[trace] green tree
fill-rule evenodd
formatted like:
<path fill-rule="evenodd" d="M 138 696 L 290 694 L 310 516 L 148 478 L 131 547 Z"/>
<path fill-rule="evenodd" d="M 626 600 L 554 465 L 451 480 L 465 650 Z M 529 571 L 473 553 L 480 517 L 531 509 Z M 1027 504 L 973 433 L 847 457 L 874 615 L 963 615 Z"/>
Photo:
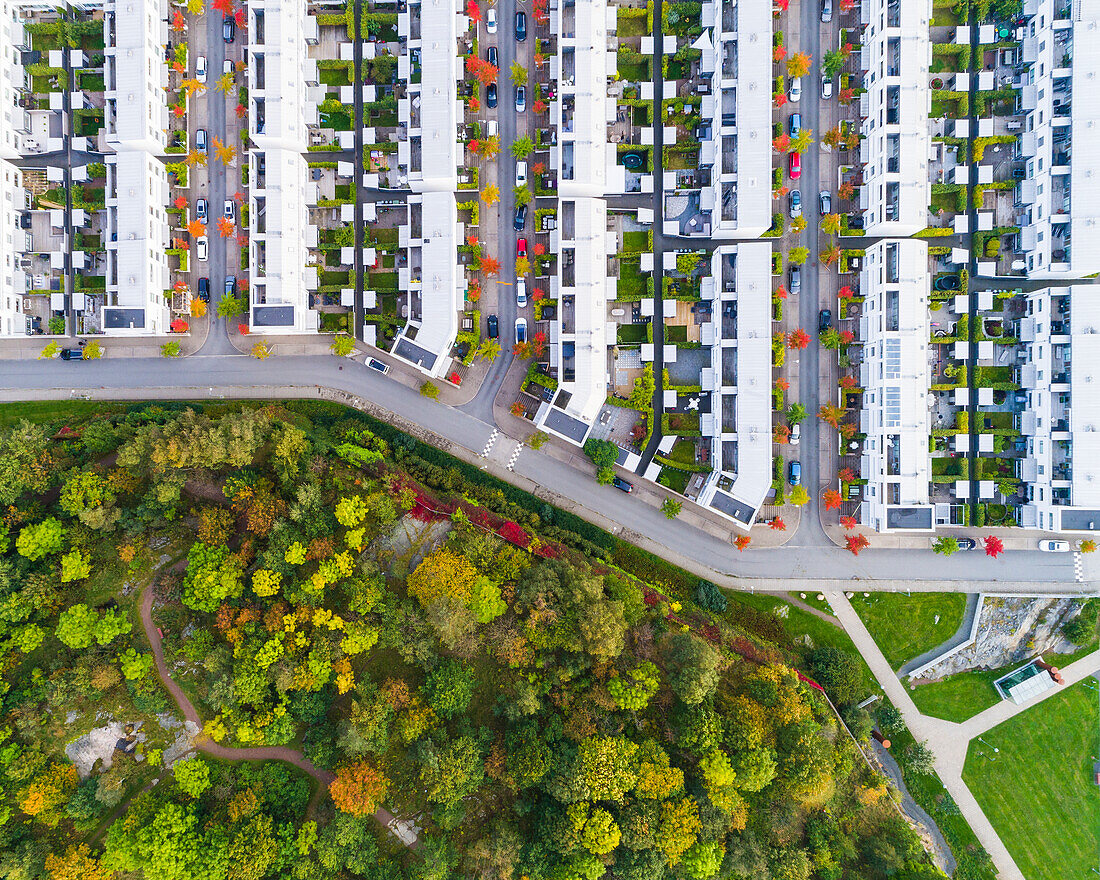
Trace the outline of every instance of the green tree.
<path fill-rule="evenodd" d="M 851 653 L 835 647 L 826 645 L 815 648 L 808 656 L 808 667 L 817 682 L 823 686 L 837 704 L 844 704 L 854 702 L 862 695 L 863 683 L 863 672 L 858 657 Z"/>
<path fill-rule="evenodd" d="M 804 406 L 799 403 L 791 403 L 786 410 L 786 416 L 788 423 L 792 426 L 800 423 L 805 420 L 807 416 L 807 412 Z"/>
<path fill-rule="evenodd" d="M 665 498 L 662 503 L 661 507 L 661 511 L 669 520 L 674 519 L 682 512 L 682 502 L 669 498 Z"/>
<path fill-rule="evenodd" d="M 132 624 L 124 611 L 117 608 L 111 608 L 104 611 L 94 624 L 93 631 L 96 642 L 102 646 L 106 646 L 119 636 L 131 632 Z"/>
<path fill-rule="evenodd" d="M 721 663 L 721 656 L 706 642 L 689 633 L 677 633 L 667 638 L 664 650 L 670 684 L 674 692 L 688 705 L 698 705 L 713 692 L 718 682 Z"/>
<path fill-rule="evenodd" d="M 719 613 L 725 612 L 729 602 L 722 590 L 715 584 L 707 580 L 700 580 L 697 585 L 695 593 L 696 602 L 705 609 Z"/>
<path fill-rule="evenodd" d="M 698 841 L 685 852 L 681 863 L 680 869 L 689 880 L 705 880 L 716 875 L 721 867 L 725 852 L 725 848 L 720 840 L 706 842 Z"/>
<path fill-rule="evenodd" d="M 24 491 L 42 493 L 49 487 L 51 467 L 50 443 L 45 426 L 21 420 L 9 429 L 0 431 L 0 506 L 6 507 L 14 503 Z"/>
<path fill-rule="evenodd" d="M 793 505 L 801 507 L 808 503 L 809 496 L 805 488 L 801 485 L 792 487 L 789 498 L 789 502 Z"/>
<path fill-rule="evenodd" d="M 65 583 L 88 578 L 91 572 L 91 561 L 89 555 L 78 550 L 73 550 L 63 556 L 61 560 L 61 581 Z"/>
<path fill-rule="evenodd" d="M 649 661 L 645 661 L 632 669 L 608 681 L 608 691 L 619 708 L 630 711 L 642 711 L 660 688 L 660 676 L 656 665 Z"/>
<path fill-rule="evenodd" d="M 93 471 L 82 471 L 74 474 L 68 479 L 62 488 L 59 499 L 60 507 L 71 516 L 78 517 L 83 524 L 95 529 L 105 529 L 113 527 L 121 513 L 114 509 L 115 495 L 106 479 Z"/>
<path fill-rule="evenodd" d="M 221 602 L 228 598 L 236 598 L 241 595 L 242 589 L 240 562 L 224 547 L 212 547 L 197 541 L 190 549 L 183 587 L 183 603 L 194 610 L 213 613 Z"/>
<path fill-rule="evenodd" d="M 621 838 L 620 830 L 610 813 L 603 809 L 586 803 L 576 803 L 567 807 L 567 815 L 582 846 L 594 855 L 601 856 L 610 853 L 619 845 Z"/>
<path fill-rule="evenodd" d="M 534 145 L 532 139 L 525 135 L 519 138 L 512 144 L 511 149 L 512 154 L 515 159 L 522 159 L 528 156 L 534 149 Z"/>
<path fill-rule="evenodd" d="M 447 720 L 467 712 L 473 693 L 475 684 L 474 672 L 469 666 L 452 660 L 444 660 L 428 676 L 424 686 L 428 704 L 440 718 Z"/>
<path fill-rule="evenodd" d="M 133 648 L 128 648 L 123 654 L 119 655 L 120 666 L 124 677 L 129 681 L 136 681 L 145 677 L 154 664 L 153 654 L 140 654 Z"/>
<path fill-rule="evenodd" d="M 161 349 L 162 356 L 168 358 L 174 358 L 179 357 L 182 352 L 179 342 L 171 341 L 166 343 L 162 344 Z"/>
<path fill-rule="evenodd" d="M 787 258 L 788 262 L 793 265 L 800 265 L 805 263 L 809 255 L 809 249 L 802 246 L 791 248 Z"/>
<path fill-rule="evenodd" d="M 647 363 L 643 369 L 642 374 L 635 380 L 629 400 L 629 404 L 632 408 L 645 411 L 651 408 L 653 404 L 653 396 L 655 392 L 655 381 L 652 363 Z"/>
<path fill-rule="evenodd" d="M 606 736 L 593 736 L 585 739 L 579 748 L 575 766 L 577 793 L 584 793 L 579 799 L 598 801 L 621 801 L 637 782 L 637 764 L 635 758 L 639 746 L 624 737 Z"/>
<path fill-rule="evenodd" d="M 338 333 L 334 338 L 330 348 L 334 355 L 341 357 L 345 357 L 352 353 L 355 349 L 355 341 L 353 337 L 344 333 Z"/>
<path fill-rule="evenodd" d="M 36 561 L 54 553 L 60 552 L 64 545 L 65 529 L 57 518 L 50 517 L 36 524 L 26 526 L 20 532 L 16 542 L 16 547 L 19 554 L 31 560 Z"/>
<path fill-rule="evenodd" d="M 517 61 L 512 63 L 510 70 L 513 85 L 517 86 L 526 85 L 528 81 L 528 72 L 526 68 Z"/>
<path fill-rule="evenodd" d="M 211 785 L 209 764 L 200 757 L 195 756 L 185 760 L 178 761 L 173 768 L 173 775 L 177 785 L 182 792 L 193 798 L 198 798 Z"/>
<path fill-rule="evenodd" d="M 585 453 L 593 462 L 597 469 L 597 481 L 605 485 L 609 484 L 614 476 L 613 466 L 618 459 L 619 449 L 615 444 L 607 440 L 588 439 L 585 443 L 583 448 Z"/>
<path fill-rule="evenodd" d="M 695 800 L 690 796 L 679 800 L 665 802 L 661 808 L 657 847 L 664 853 L 670 864 L 676 865 L 696 841 L 700 825 L 699 808 Z"/>
<path fill-rule="evenodd" d="M 484 761 L 476 743 L 470 736 L 463 736 L 439 746 L 430 740 L 422 740 L 417 751 L 417 758 L 420 768 L 420 780 L 429 801 L 446 806 L 456 804 L 479 788 L 484 777 Z"/>
<path fill-rule="evenodd" d="M 440 391 L 439 387 L 429 380 L 422 383 L 419 390 L 421 395 L 430 399 L 438 399 Z"/>
<path fill-rule="evenodd" d="M 94 636 L 94 629 L 98 619 L 97 613 L 81 602 L 61 612 L 55 632 L 59 640 L 71 649 L 78 650 L 88 648 L 92 643 Z"/>
<path fill-rule="evenodd" d="M 239 295 L 223 295 L 218 304 L 216 311 L 217 316 L 228 320 L 240 315 L 246 314 L 249 310 L 249 306 L 247 296 L 243 293 Z"/>
<path fill-rule="evenodd" d="M 533 197 L 530 189 L 526 185 L 514 186 L 514 200 L 517 207 L 527 205 L 532 201 Z M 517 269 L 517 274 L 522 275 L 527 273 L 521 272 Z"/>
<path fill-rule="evenodd" d="M 946 556 L 950 556 L 959 551 L 959 544 L 956 538 L 947 536 L 941 536 L 933 542 L 933 551 L 938 554 Z"/>
<path fill-rule="evenodd" d="M 918 773 L 928 775 L 935 773 L 935 755 L 925 742 L 917 742 L 908 747 L 905 753 L 905 762 L 908 768 Z"/>

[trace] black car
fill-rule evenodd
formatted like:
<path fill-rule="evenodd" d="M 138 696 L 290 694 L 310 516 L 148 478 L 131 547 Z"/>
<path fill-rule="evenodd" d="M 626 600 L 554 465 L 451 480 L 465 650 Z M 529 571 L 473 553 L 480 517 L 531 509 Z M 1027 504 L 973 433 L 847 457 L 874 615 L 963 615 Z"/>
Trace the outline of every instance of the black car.
<path fill-rule="evenodd" d="M 486 107 L 493 108 L 497 107 L 498 99 L 497 87 L 496 83 L 491 83 L 486 88 Z"/>
<path fill-rule="evenodd" d="M 209 278 L 203 277 L 198 279 L 198 296 L 201 301 L 208 304 L 210 300 L 209 283 Z"/>
<path fill-rule="evenodd" d="M 633 490 L 632 484 L 617 476 L 612 479 L 612 485 L 616 488 L 627 493 L 631 493 Z"/>
<path fill-rule="evenodd" d="M 498 65 L 498 54 L 496 46 L 489 46 L 487 52 L 487 62 L 496 68 Z"/>
<path fill-rule="evenodd" d="M 527 205 L 521 205 L 516 210 L 514 220 L 514 229 L 517 231 L 522 231 L 525 227 L 527 211 Z"/>
<path fill-rule="evenodd" d="M 236 282 L 234 276 L 226 276 L 224 291 L 225 295 L 232 296 L 236 294 Z"/>
<path fill-rule="evenodd" d="M 968 538 L 957 538 L 958 550 L 968 551 L 976 549 L 979 546 L 976 540 Z"/>
<path fill-rule="evenodd" d="M 488 336 L 491 339 L 496 339 L 499 335 L 499 325 L 497 315 L 489 315 L 487 320 Z"/>
<path fill-rule="evenodd" d="M 819 314 L 819 331 L 826 331 L 832 327 L 832 314 L 830 309 L 822 309 Z"/>
<path fill-rule="evenodd" d="M 61 360 L 84 360 L 84 351 L 80 348 L 67 348 L 61 350 L 60 354 Z"/>
<path fill-rule="evenodd" d="M 526 40 L 526 16 L 524 11 L 517 11 L 515 17 L 516 37 L 517 41 L 522 42 Z"/>
<path fill-rule="evenodd" d="M 223 38 L 225 43 L 229 44 L 234 42 L 235 36 L 236 24 L 232 16 L 226 15 L 223 18 Z"/>

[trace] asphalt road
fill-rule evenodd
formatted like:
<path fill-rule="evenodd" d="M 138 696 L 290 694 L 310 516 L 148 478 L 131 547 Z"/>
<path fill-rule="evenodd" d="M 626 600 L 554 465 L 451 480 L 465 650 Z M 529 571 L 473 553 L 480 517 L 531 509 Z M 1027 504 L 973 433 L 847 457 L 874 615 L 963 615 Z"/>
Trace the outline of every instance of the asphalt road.
<path fill-rule="evenodd" d="M 514 444 L 497 442 L 487 462 L 496 474 L 600 524 L 696 572 L 745 588 L 780 590 L 815 589 L 927 589 L 994 592 L 1065 593 L 1096 589 L 1097 569 L 1088 556 L 1082 557 L 1084 582 L 1075 584 L 1074 555 L 1010 551 L 992 561 L 979 552 L 962 553 L 946 558 L 921 550 L 867 550 L 857 557 L 823 540 L 808 540 L 801 531 L 783 549 L 737 552 L 730 543 L 733 535 L 723 540 L 678 520 L 668 521 L 657 508 L 594 481 L 591 475 L 545 453 L 524 447 L 514 465 L 514 476 L 504 469 Z M 328 356 L 274 358 L 263 362 L 241 355 L 227 357 L 193 357 L 182 360 L 128 359 L 123 366 L 108 359 L 87 362 L 39 361 L 7 361 L 4 365 L 4 400 L 67 398 L 90 392 L 99 399 L 185 396 L 222 397 L 229 393 L 264 395 L 289 386 L 307 394 L 314 384 L 358 394 L 382 408 L 430 430 L 452 443 L 478 455 L 497 429 L 472 415 L 425 399 L 416 390 L 368 371 L 364 365 Z"/>

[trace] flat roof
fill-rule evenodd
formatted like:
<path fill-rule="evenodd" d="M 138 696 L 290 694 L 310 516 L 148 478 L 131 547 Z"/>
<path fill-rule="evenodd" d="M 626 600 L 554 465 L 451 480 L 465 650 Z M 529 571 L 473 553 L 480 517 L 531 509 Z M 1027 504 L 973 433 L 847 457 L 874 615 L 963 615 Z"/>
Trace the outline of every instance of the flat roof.
<path fill-rule="evenodd" d="M 710 506 L 744 524 L 749 524 L 755 515 L 757 508 L 739 500 L 721 490 L 717 490 L 711 500 Z"/>
<path fill-rule="evenodd" d="M 921 507 L 917 506 L 911 507 L 887 507 L 886 511 L 887 525 L 890 529 L 903 529 L 928 530 L 933 528 L 933 510 L 932 505 Z"/>
<path fill-rule="evenodd" d="M 103 310 L 103 321 L 105 329 L 145 329 L 145 308 L 124 308 L 105 306 Z"/>
<path fill-rule="evenodd" d="M 551 407 L 548 412 L 544 421 L 545 426 L 579 445 L 584 442 L 590 426 L 586 423 L 569 415 L 556 407 Z M 625 460 L 625 450 L 623 450 L 620 459 Z"/>
<path fill-rule="evenodd" d="M 294 322 L 294 307 L 287 305 L 261 305 L 253 305 L 252 325 L 259 327 L 271 327 L 292 326 Z"/>
<path fill-rule="evenodd" d="M 394 347 L 392 353 L 429 371 L 433 370 L 438 359 L 439 355 L 420 346 L 405 336 L 401 336 Z"/>

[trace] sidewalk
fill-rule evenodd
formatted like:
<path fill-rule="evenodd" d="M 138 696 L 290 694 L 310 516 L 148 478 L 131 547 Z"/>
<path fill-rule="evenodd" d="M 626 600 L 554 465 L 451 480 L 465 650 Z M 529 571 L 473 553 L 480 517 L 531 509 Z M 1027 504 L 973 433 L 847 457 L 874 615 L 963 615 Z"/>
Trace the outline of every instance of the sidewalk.
<path fill-rule="evenodd" d="M 195 326 L 195 331 L 183 334 L 173 333 L 160 336 L 126 337 L 95 335 L 86 335 L 66 337 L 48 336 L 35 336 L 1 339 L 0 344 L 0 360 L 37 360 L 48 344 L 55 341 L 60 348 L 77 348 L 82 340 L 87 342 L 96 341 L 102 348 L 104 358 L 133 358 L 162 357 L 161 347 L 168 342 L 178 342 L 181 348 L 181 356 L 193 354 L 201 348 L 206 338 L 206 330 L 197 325 L 208 320 L 204 319 L 190 319 Z"/>

